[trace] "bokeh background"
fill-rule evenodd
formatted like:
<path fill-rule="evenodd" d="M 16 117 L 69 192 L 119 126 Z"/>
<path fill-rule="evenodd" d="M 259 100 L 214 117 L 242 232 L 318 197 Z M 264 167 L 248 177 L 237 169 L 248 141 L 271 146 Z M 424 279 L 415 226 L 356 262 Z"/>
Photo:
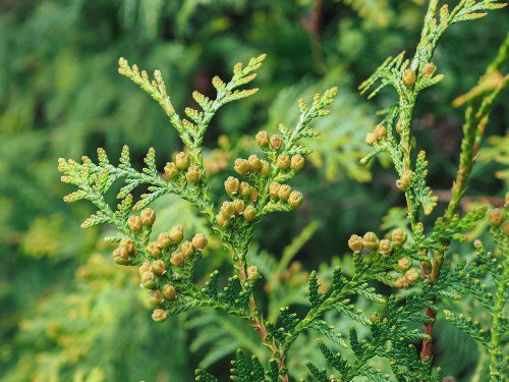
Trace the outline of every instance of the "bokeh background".
<path fill-rule="evenodd" d="M 133 273 L 114 265 L 101 238 L 109 228 L 82 231 L 78 224 L 93 210 L 85 203 L 65 204 L 61 198 L 69 189 L 60 183 L 55 163 L 59 157 L 79 159 L 82 154 L 92 156 L 99 145 L 115 156 L 127 143 L 138 166 L 149 146 L 155 146 L 161 165 L 182 146 L 156 103 L 115 71 L 120 55 L 146 69 L 161 69 L 176 107 L 182 111 L 193 89 L 213 95 L 210 79 L 217 73 L 226 79 L 234 63 L 262 53 L 269 55 L 255 83 L 262 90 L 249 99 L 227 106 L 212 123 L 206 138 L 211 173 L 216 173 L 217 191 L 228 173 L 225 167 L 230 160 L 253 145 L 248 136 L 262 128 L 273 132 L 280 120 L 290 124 L 296 117 L 296 100 L 336 84 L 341 88 L 330 117 L 319 123 L 323 133 L 305 170 L 295 183 L 305 194 L 306 204 L 296 212 L 274 216 L 260 226 L 255 237 L 255 252 L 280 257 L 284 251 L 291 251 L 305 270 L 342 257 L 350 233 L 387 229 L 403 221 L 401 194 L 394 191 L 394 175 L 384 159 L 364 168 L 357 163 L 367 150 L 363 138 L 376 122 L 375 111 L 391 102 L 391 92 L 382 93 L 373 103 L 362 98 L 355 88 L 389 55 L 416 46 L 425 9 L 423 0 L 1 0 L 0 13 L 0 381 L 191 381 L 195 366 L 206 366 L 223 376 L 227 374 L 231 353 L 238 345 L 259 353 L 249 329 L 208 312 L 193 312 L 157 326 L 150 318 Z M 420 147 L 429 151 L 431 187 L 445 201 L 456 166 L 464 110 L 451 107 L 452 100 L 472 88 L 508 33 L 509 13 L 504 9 L 481 20 L 454 26 L 445 36 L 437 52 L 435 62 L 446 80 L 424 93 L 418 103 L 414 128 Z M 493 112 L 485 141 L 463 208 L 488 201 L 498 204 L 509 182 L 508 92 L 501 96 Z M 448 326 L 440 327 L 437 362 L 459 381 L 470 381 L 475 370 L 478 356 L 475 344 Z M 186 225 L 206 229 L 187 204 L 170 197 L 160 201 L 156 207 L 164 225 L 184 220 Z M 205 267 L 221 267 L 225 260 L 219 247 L 212 245 Z M 446 345 L 455 349 L 446 356 L 440 349 Z M 303 366 L 294 365 L 298 377 Z M 462 246 L 455 249 L 461 257 Z"/>

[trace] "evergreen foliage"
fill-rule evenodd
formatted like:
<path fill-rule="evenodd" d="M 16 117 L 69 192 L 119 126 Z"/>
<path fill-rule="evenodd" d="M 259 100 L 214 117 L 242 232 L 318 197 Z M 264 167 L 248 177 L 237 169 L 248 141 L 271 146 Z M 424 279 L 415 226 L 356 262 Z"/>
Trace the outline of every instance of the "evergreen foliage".
<path fill-rule="evenodd" d="M 259 309 L 253 291 L 261 273 L 247 258 L 248 247 L 257 223 L 270 212 L 288 211 L 302 204 L 303 195 L 287 184 L 304 166 L 304 156 L 311 153 L 301 139 L 315 137 L 320 133 L 312 127 L 313 119 L 330 114 L 326 107 L 333 102 L 337 87 L 315 95 L 310 103 L 299 99 L 300 117 L 292 129 L 280 123 L 279 134 L 270 135 L 265 131 L 257 132 L 256 141 L 264 155 L 262 159 L 255 154 L 235 160 L 234 170 L 243 180 L 230 176 L 223 185 L 229 198 L 216 208 L 203 160 L 203 138 L 213 116 L 222 105 L 257 93 L 257 89 L 238 89 L 254 79 L 265 55 L 252 58 L 245 66 L 239 63 L 234 66 L 232 79 L 226 82 L 216 76 L 211 80 L 217 94 L 214 100 L 196 91 L 192 97 L 201 110 L 186 107 L 184 119 L 176 112 L 159 71 L 155 71 L 153 80 L 135 65 L 131 66 L 122 57 L 119 62 L 119 73 L 131 79 L 160 104 L 186 148 L 159 173 L 153 148 L 149 150 L 144 160 L 146 167 L 140 172 L 131 167 L 127 145 L 122 151 L 118 166 L 112 165 L 103 149 L 98 149 L 98 164 L 85 157 L 81 162 L 58 160 L 63 181 L 79 189 L 65 197 L 66 202 L 88 199 L 99 209 L 81 225 L 85 228 L 106 223 L 116 227 L 121 235 L 111 238 L 118 244 L 112 255 L 118 264 L 139 266 L 142 287 L 149 290 L 148 300 L 155 308 L 151 316 L 155 322 L 166 321 L 169 316 L 198 307 L 209 307 L 247 320 L 270 351 L 272 357 L 266 369 L 255 356 L 250 362 L 240 349 L 232 363 L 231 379 L 237 381 L 289 381 L 289 373 L 285 361 L 292 345 L 302 333 L 311 330 L 327 333 L 333 329 L 323 319 L 325 312 L 332 310 L 369 329 L 369 340 L 360 340 L 355 328 L 350 328 L 348 346 L 354 356 L 350 361 L 321 342 L 320 349 L 328 364 L 340 374 L 333 377 L 312 363 L 307 364 L 311 378 L 320 381 L 350 381 L 361 375 L 374 382 L 394 379 L 400 381 L 441 381 L 440 370 L 433 368 L 433 332 L 441 297 L 474 295 L 489 312 L 492 320 L 489 333 L 474 320 L 443 310 L 444 317 L 484 345 L 489 355 L 490 380 L 502 382 L 507 370 L 504 341 L 507 297 L 509 238 L 506 231 L 509 210 L 492 210 L 489 218 L 497 251 L 502 254 L 501 264 L 492 268 L 497 260 L 478 243 L 478 254 L 470 264 L 454 269 L 444 265 L 444 258 L 452 241 L 462 241 L 464 233 L 486 216 L 485 208 L 461 216 L 456 213 L 460 199 L 463 194 L 493 102 L 509 80 L 497 70 L 508 58 L 509 37 L 478 86 L 456 103 L 468 102 L 459 168 L 448 207 L 427 231 L 420 214 L 430 215 L 438 203 L 426 180 L 428 164 L 424 150 L 412 158 L 412 119 L 414 106 L 421 91 L 440 82 L 445 76 L 436 73 L 432 58 L 440 38 L 452 24 L 486 16 L 485 12 L 506 5 L 497 1 L 461 1 L 451 12 L 445 4 L 437 14 L 438 0 L 430 0 L 420 41 L 411 60 L 403 53 L 387 59 L 360 87 L 362 94 L 380 82 L 367 98 L 371 98 L 387 86 L 394 87 L 398 96 L 397 103 L 381 112 L 383 119 L 365 139 L 374 148 L 361 162 L 366 163 L 377 154 L 387 151 L 399 178 L 395 185 L 406 194 L 409 235 L 401 228 L 394 229 L 390 239 L 379 239 L 374 232 L 351 236 L 348 244 L 353 253 L 353 273 L 346 278 L 340 267 L 334 269 L 329 285 L 325 287 L 315 271 L 310 273 L 308 283 L 309 309 L 304 316 L 292 313 L 290 307 L 281 307 L 276 321 L 267 321 Z M 177 225 L 167 232 L 151 233 L 156 214 L 148 205 L 166 193 L 173 193 L 188 201 L 207 219 L 231 257 L 234 271 L 222 289 L 218 285 L 219 269 L 213 272 L 202 289 L 194 281 L 197 265 L 208 240 L 200 232 L 186 242 L 182 226 Z M 358 295 L 381 306 L 383 314 L 367 317 L 353 302 Z M 124 183 L 116 197 L 121 200 L 114 211 L 103 197 L 121 178 Z M 371 285 L 373 281 L 403 290 L 410 288 L 407 294 L 382 295 Z M 375 356 L 387 359 L 393 375 L 383 373 L 369 363 Z M 494 294 L 480 280 L 488 271 L 493 276 Z M 210 373 L 200 370 L 196 374 L 197 381 L 217 381 Z M 132 191 L 143 185 L 147 190 L 133 206 Z M 413 343 L 421 342 L 420 356 Z M 486 80 L 497 71 L 496 80 Z M 478 106 L 473 104 L 480 94 Z"/>
<path fill-rule="evenodd" d="M 83 59 L 94 41 L 91 30 L 87 42 L 70 33 L 66 50 L 53 52 L 51 43 L 27 48 L 25 60 L 0 71 L 0 77 L 17 96 L 8 97 L 0 90 L 0 99 L 10 100 L 1 118 L 3 139 L 0 172 L 6 180 L 0 202 L 1 220 L 9 223 L 0 238 L 6 264 L 0 285 L 8 285 L 12 268 L 18 281 L 1 293 L 2 303 L 14 301 L 25 311 L 11 315 L 10 308 L 1 314 L 2 338 L 9 341 L 0 347 L 0 372 L 6 380 L 190 380 L 193 367 L 197 381 L 225 380 L 224 362 L 232 357 L 230 379 L 238 381 L 316 380 L 321 381 L 445 381 L 449 373 L 479 381 L 504 381 L 508 372 L 507 301 L 509 238 L 509 200 L 488 199 L 499 208 L 487 207 L 485 184 L 472 184 L 472 196 L 466 196 L 468 180 L 498 162 L 496 176 L 506 182 L 506 137 L 493 135 L 483 144 L 490 118 L 499 123 L 501 111 L 496 108 L 508 83 L 509 36 L 474 88 L 453 102 L 454 107 L 466 106 L 457 173 L 449 193 L 433 185 L 444 169 L 437 165 L 445 155 L 426 139 L 421 108 L 438 110 L 466 84 L 480 64 L 465 68 L 459 54 L 447 58 L 452 44 L 467 41 L 475 27 L 463 30 L 462 22 L 480 18 L 506 4 L 501 1 L 460 0 L 453 8 L 430 0 L 418 46 L 387 59 L 360 87 L 361 94 L 380 100 L 383 109 L 376 113 L 350 90 L 356 75 L 371 68 L 374 59 L 406 44 L 401 38 L 420 14 L 421 0 L 402 5 L 384 1 L 345 1 L 219 2 L 122 0 L 118 7 L 94 0 L 87 10 L 117 16 L 102 20 L 85 18 L 81 2 L 64 5 L 48 0 L 33 14 L 26 12 L 26 30 L 44 30 L 47 15 L 62 21 L 55 33 L 97 21 L 97 35 L 112 32 L 102 57 Z M 124 54 L 151 66 L 168 60 L 168 50 L 173 58 L 151 76 L 121 57 L 117 71 L 143 89 L 163 110 L 162 117 L 146 112 L 146 101 L 107 72 L 113 56 Z M 45 58 L 50 61 L 60 96 L 50 95 L 47 73 L 14 86 L 12 72 L 23 78 Z M 75 158 L 99 142 L 106 148 L 80 161 L 59 159 L 58 168 L 66 185 L 56 189 L 49 177 L 55 153 Z M 459 345 L 469 346 L 473 365 L 446 365 L 459 357 L 452 343 L 444 345 L 445 337 L 461 333 L 466 332 Z M 234 65 L 229 78 L 225 73 L 233 54 L 247 58 L 259 51 L 270 51 L 266 66 L 264 54 Z M 378 234 L 368 231 L 391 203 L 398 202 L 400 194 L 407 206 L 390 208 Z M 17 148 L 34 147 L 26 155 L 41 161 L 27 167 L 25 159 L 14 159 Z M 94 211 L 81 202 L 68 209 L 53 198 L 66 188 L 65 202 L 89 201 Z M 75 220 L 89 214 L 80 226 L 91 229 L 86 236 L 76 232 Z M 190 82 L 198 88 L 188 100 L 185 90 Z M 0 26 L 6 31 L 11 14 L 0 17 Z M 355 183 L 374 179 L 375 190 Z M 485 181 L 499 189 L 508 187 L 494 179 Z M 212 77 L 201 68 L 211 68 L 221 75 Z M 120 126 L 101 135 L 103 125 Z M 274 47 L 267 37 L 277 28 Z M 41 144 L 45 129 L 56 128 Z M 32 220 L 20 220 L 21 207 Z M 150 308 L 153 323 L 139 305 Z M 40 89 L 32 94 L 29 89 L 31 80 Z M 266 124 L 255 134 L 249 134 L 260 122 Z M 111 251 L 114 262 L 98 254 Z M 76 99 L 75 106 L 66 110 L 68 99 Z M 330 260 L 331 250 L 343 256 Z M 397 180 L 386 174 L 393 167 Z M 443 50 L 437 46 L 445 33 Z M 348 242 L 342 238 L 355 229 Z M 500 37 L 495 24 L 492 37 Z M 50 198 L 41 204 L 42 192 Z M 341 8 L 341 19 L 332 16 Z M 313 253 L 303 260 L 299 253 Z"/>

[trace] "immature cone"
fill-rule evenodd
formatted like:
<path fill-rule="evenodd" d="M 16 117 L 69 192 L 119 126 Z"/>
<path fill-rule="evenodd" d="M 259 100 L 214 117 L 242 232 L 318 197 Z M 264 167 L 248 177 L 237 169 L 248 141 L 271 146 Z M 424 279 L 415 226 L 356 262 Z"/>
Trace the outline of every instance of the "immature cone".
<path fill-rule="evenodd" d="M 501 229 L 504 234 L 509 236 L 509 221 L 504 223 L 503 222 Z"/>
<path fill-rule="evenodd" d="M 263 160 L 260 162 L 262 162 L 260 170 L 260 174 L 263 176 L 268 176 L 270 172 L 270 165 L 267 161 Z"/>
<path fill-rule="evenodd" d="M 133 253 L 136 251 L 132 239 L 128 238 L 123 238 L 119 244 L 119 247 L 121 247 L 125 249 L 128 253 Z"/>
<path fill-rule="evenodd" d="M 170 240 L 169 235 L 167 232 L 163 232 L 159 234 L 157 239 L 157 243 L 160 248 L 168 248 L 172 243 L 171 238 Z"/>
<path fill-rule="evenodd" d="M 250 171 L 250 167 L 248 161 L 244 159 L 240 158 L 237 158 L 235 161 L 234 167 L 234 171 L 241 175 L 245 175 Z"/>
<path fill-rule="evenodd" d="M 194 252 L 194 248 L 192 243 L 189 241 L 184 241 L 181 245 L 181 250 L 182 254 L 184 257 L 186 259 L 192 256 Z"/>
<path fill-rule="evenodd" d="M 250 205 L 246 207 L 243 213 L 243 215 L 246 221 L 250 222 L 254 220 L 255 219 L 257 214 L 256 209 L 252 206 Z"/>
<path fill-rule="evenodd" d="M 408 287 L 408 283 L 405 277 L 399 277 L 395 282 L 396 287 L 398 287 L 400 289 L 406 289 Z"/>
<path fill-rule="evenodd" d="M 185 259 L 181 251 L 176 251 L 172 253 L 170 260 L 171 264 L 177 267 L 183 266 Z"/>
<path fill-rule="evenodd" d="M 194 247 L 195 248 L 200 251 L 204 249 L 207 246 L 208 242 L 208 241 L 204 234 L 200 233 L 196 233 L 193 238 L 192 240 L 192 244 Z"/>
<path fill-rule="evenodd" d="M 436 70 L 436 66 L 432 63 L 427 63 L 423 68 L 422 72 L 424 77 L 430 77 L 434 74 Z"/>
<path fill-rule="evenodd" d="M 166 284 L 162 287 L 161 291 L 164 298 L 170 301 L 174 300 L 176 296 L 176 292 L 175 288 L 172 285 Z"/>
<path fill-rule="evenodd" d="M 165 166 L 164 171 L 166 175 L 170 180 L 175 178 L 178 174 L 178 169 L 175 163 L 171 162 L 168 162 Z"/>
<path fill-rule="evenodd" d="M 363 246 L 371 250 L 375 250 L 378 248 L 379 244 L 379 240 L 376 234 L 372 232 L 368 232 L 364 234 L 363 239 Z"/>
<path fill-rule="evenodd" d="M 155 242 L 150 242 L 147 248 L 147 252 L 152 256 L 156 258 L 160 257 L 161 255 L 161 249 L 159 245 Z"/>
<path fill-rule="evenodd" d="M 396 124 L 396 131 L 401 134 L 403 129 L 403 127 L 401 119 L 398 119 L 397 123 Z"/>
<path fill-rule="evenodd" d="M 128 253 L 125 249 L 121 247 L 117 247 L 113 252 L 113 258 L 116 264 L 125 264 L 129 259 Z"/>
<path fill-rule="evenodd" d="M 280 154 L 277 159 L 277 165 L 279 169 L 283 169 L 285 170 L 290 168 L 291 160 L 289 156 L 285 154 Z"/>
<path fill-rule="evenodd" d="M 368 132 L 365 138 L 365 142 L 369 145 L 373 145 L 377 140 L 377 136 L 374 133 L 370 132 L 369 134 Z"/>
<path fill-rule="evenodd" d="M 298 207 L 302 204 L 303 200 L 303 196 L 301 192 L 297 191 L 292 191 L 289 196 L 288 198 L 288 202 L 293 208 L 297 208 Z"/>
<path fill-rule="evenodd" d="M 378 248 L 378 252 L 383 255 L 388 255 L 391 253 L 392 249 L 392 244 L 390 240 L 386 239 L 382 239 L 379 244 Z"/>
<path fill-rule="evenodd" d="M 416 78 L 415 72 L 410 69 L 405 69 L 402 76 L 403 82 L 406 86 L 412 86 L 415 84 Z"/>
<path fill-rule="evenodd" d="M 201 179 L 201 173 L 200 169 L 196 166 L 195 165 L 191 165 L 188 169 L 185 176 L 186 176 L 187 183 L 188 182 L 192 184 L 198 184 Z"/>
<path fill-rule="evenodd" d="M 129 217 L 127 222 L 128 224 L 128 226 L 131 231 L 136 233 L 141 231 L 142 229 L 142 222 L 139 216 L 133 215 Z"/>
<path fill-rule="evenodd" d="M 292 190 L 290 186 L 285 184 L 284 184 L 279 187 L 278 195 L 279 199 L 284 200 L 282 201 L 287 201 L 290 195 Z"/>
<path fill-rule="evenodd" d="M 224 217 L 224 216 L 220 213 L 216 215 L 216 221 L 220 226 L 225 227 L 228 223 L 228 219 Z"/>
<path fill-rule="evenodd" d="M 363 248 L 363 241 L 361 237 L 358 235 L 354 234 L 352 235 L 351 235 L 348 241 L 348 245 L 351 250 L 356 253 L 359 253 Z"/>
<path fill-rule="evenodd" d="M 241 182 L 240 185 L 239 189 L 240 191 L 240 195 L 243 197 L 249 197 L 251 194 L 253 189 L 252 188 L 247 182 Z"/>
<path fill-rule="evenodd" d="M 258 156 L 253 154 L 248 157 L 248 163 L 251 170 L 254 171 L 258 172 L 261 168 L 262 167 L 262 163 Z"/>
<path fill-rule="evenodd" d="M 152 314 L 152 319 L 156 322 L 163 322 L 168 319 L 168 312 L 162 309 L 155 309 Z"/>
<path fill-rule="evenodd" d="M 245 207 L 245 204 L 243 200 L 239 199 L 235 199 L 233 202 L 233 205 L 236 213 L 242 213 Z"/>
<path fill-rule="evenodd" d="M 149 292 L 148 297 L 148 301 L 150 305 L 155 307 L 161 305 L 163 301 L 163 298 L 160 292 L 156 290 L 153 290 Z"/>
<path fill-rule="evenodd" d="M 247 270 L 247 274 L 248 280 L 252 281 L 256 281 L 260 277 L 257 266 L 252 265 L 254 266 L 250 266 Z"/>
<path fill-rule="evenodd" d="M 235 178 L 236 177 L 229 176 L 225 182 L 224 185 L 225 189 L 228 194 L 233 195 L 237 194 L 239 187 L 239 183 L 240 185 L 239 179 Z"/>
<path fill-rule="evenodd" d="M 229 218 L 233 216 L 235 213 L 235 209 L 232 202 L 228 201 L 224 201 L 221 207 L 220 213 L 226 218 Z"/>
<path fill-rule="evenodd" d="M 279 190 L 281 186 L 280 184 L 276 182 L 272 182 L 269 187 L 269 194 L 271 198 L 276 198 L 278 195 Z"/>
<path fill-rule="evenodd" d="M 396 181 L 396 185 L 398 189 L 402 190 L 406 190 L 410 187 L 411 183 L 411 178 L 410 174 L 406 173 L 404 173 L 401 178 Z"/>
<path fill-rule="evenodd" d="M 259 146 L 263 148 L 263 147 L 267 147 L 269 143 L 269 136 L 267 132 L 265 131 L 261 131 L 256 134 L 256 141 Z"/>
<path fill-rule="evenodd" d="M 149 271 L 142 273 L 141 280 L 141 287 L 148 289 L 154 289 L 156 285 L 156 282 L 154 273 L 150 271 Z"/>
<path fill-rule="evenodd" d="M 418 269 L 412 268 L 407 271 L 404 276 L 404 277 L 410 286 L 416 283 L 420 276 L 420 273 Z"/>
<path fill-rule="evenodd" d="M 166 272 L 166 268 L 164 262 L 161 260 L 157 260 L 153 262 L 152 261 L 151 268 L 152 272 L 157 275 L 160 276 L 161 276 Z"/>
<path fill-rule="evenodd" d="M 497 208 L 497 209 L 492 210 L 489 214 L 489 222 L 492 226 L 497 227 L 501 225 L 503 221 L 504 215 L 503 217 L 503 212 L 502 210 Z"/>
<path fill-rule="evenodd" d="M 153 225 L 154 222 L 156 218 L 156 215 L 154 211 L 150 208 L 146 208 L 142 210 L 140 214 L 140 218 L 143 225 L 149 226 Z"/>
<path fill-rule="evenodd" d="M 408 257 L 404 257 L 400 259 L 399 258 L 397 265 L 398 269 L 404 272 L 408 270 L 411 267 L 412 263 L 411 259 Z"/>
<path fill-rule="evenodd" d="M 151 266 L 149 262 L 147 261 L 145 261 L 138 269 L 139 275 L 142 276 L 143 276 L 144 273 L 147 272 L 151 271 Z"/>
<path fill-rule="evenodd" d="M 303 156 L 299 154 L 298 154 L 291 156 L 291 166 L 290 164 L 291 169 L 297 172 L 301 171 L 303 169 L 305 161 Z"/>
<path fill-rule="evenodd" d="M 249 196 L 249 199 L 254 202 L 257 200 L 258 196 L 258 191 L 256 189 L 252 188 Z"/>
<path fill-rule="evenodd" d="M 400 228 L 396 228 L 392 233 L 392 240 L 394 244 L 400 246 L 404 244 L 406 240 L 406 235 L 404 230 Z"/>
<path fill-rule="evenodd" d="M 183 152 L 179 152 L 176 156 L 175 160 L 176 166 L 178 169 L 182 170 L 186 170 L 189 166 L 190 163 L 189 156 L 187 153 Z"/>
<path fill-rule="evenodd" d="M 381 124 L 380 124 L 376 126 L 373 132 L 376 137 L 379 138 L 383 138 L 386 134 L 386 128 Z"/>
<path fill-rule="evenodd" d="M 178 224 L 172 228 L 168 234 L 168 236 L 172 243 L 176 244 L 181 242 L 183 238 L 183 229 L 182 225 Z"/>
<path fill-rule="evenodd" d="M 274 149 L 278 149 L 281 147 L 282 143 L 282 138 L 278 135 L 272 135 L 270 139 L 270 146 Z"/>

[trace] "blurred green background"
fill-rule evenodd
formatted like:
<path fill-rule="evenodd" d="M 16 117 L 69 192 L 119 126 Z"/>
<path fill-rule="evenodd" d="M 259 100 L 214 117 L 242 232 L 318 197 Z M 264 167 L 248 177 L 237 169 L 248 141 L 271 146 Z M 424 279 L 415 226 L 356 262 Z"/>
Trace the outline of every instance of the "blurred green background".
<path fill-rule="evenodd" d="M 394 176 L 383 159 L 366 169 L 357 163 L 366 151 L 363 138 L 376 122 L 375 111 L 391 102 L 392 93 L 382 93 L 373 103 L 362 98 L 355 89 L 387 56 L 416 46 L 425 10 L 424 0 L 4 0 L 0 4 L 0 259 L 0 381 L 191 381 L 193 369 L 201 363 L 226 376 L 231 350 L 227 341 L 219 342 L 231 328 L 218 329 L 202 311 L 173 319 L 161 326 L 151 321 L 133 274 L 114 265 L 101 239 L 107 229 L 83 231 L 78 226 L 92 209 L 87 203 L 63 204 L 62 197 L 69 189 L 60 183 L 56 167 L 57 157 L 92 156 L 99 145 L 115 156 L 124 144 L 130 145 L 133 160 L 140 165 L 149 146 L 155 147 L 162 165 L 181 145 L 158 105 L 115 71 L 120 55 L 150 71 L 160 68 L 177 108 L 183 110 L 193 89 L 213 95 L 210 80 L 215 73 L 227 78 L 234 63 L 262 53 L 269 55 L 255 83 L 261 90 L 255 97 L 227 106 L 213 122 L 206 139 L 211 158 L 225 154 L 217 150 L 217 139 L 225 133 L 230 142 L 220 150 L 241 152 L 252 144 L 244 137 L 261 129 L 274 130 L 279 122 L 291 123 L 296 117 L 296 100 L 332 85 L 341 87 L 331 115 L 319 123 L 324 135 L 314 145 L 315 153 L 296 185 L 305 193 L 306 205 L 291 214 L 273 216 L 259 227 L 255 240 L 258 248 L 279 257 L 291 240 L 307 227 L 297 258 L 307 270 L 346 252 L 346 240 L 352 232 L 386 229 L 401 219 L 401 202 L 401 194 L 394 191 Z M 414 126 L 420 147 L 429 150 L 431 187 L 445 200 L 457 163 L 463 111 L 452 107 L 450 102 L 474 85 L 506 36 L 509 14 L 504 9 L 478 21 L 454 26 L 445 36 L 436 54 L 437 69 L 446 76 L 444 82 L 424 93 L 419 102 Z M 507 188 L 509 155 L 507 91 L 495 107 L 487 133 L 488 137 L 475 170 L 465 208 L 487 196 L 496 203 Z M 469 380 L 477 359 L 476 347 L 458 332 L 446 327 L 441 338 L 462 357 L 463 363 L 439 353 L 437 363 L 460 380 Z M 156 209 L 166 225 L 183 218 L 187 225 L 203 225 L 186 203 L 169 198 L 159 202 Z M 207 261 L 216 266 L 221 265 L 223 257 L 216 244 Z M 200 333 L 217 331 L 216 345 Z M 217 172 L 217 190 L 228 172 Z M 250 347 L 248 338 L 241 346 Z"/>

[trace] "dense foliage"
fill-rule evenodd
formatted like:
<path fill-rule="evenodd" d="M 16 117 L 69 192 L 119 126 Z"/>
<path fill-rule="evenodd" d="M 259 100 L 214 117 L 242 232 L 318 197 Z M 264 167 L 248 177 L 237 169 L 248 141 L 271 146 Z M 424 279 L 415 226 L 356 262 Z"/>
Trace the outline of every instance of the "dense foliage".
<path fill-rule="evenodd" d="M 2 347 L 0 368 L 8 380 L 192 380 L 192 370 L 199 362 L 198 380 L 227 379 L 227 362 L 235 356 L 231 377 L 237 380 L 350 380 L 360 375 L 372 380 L 441 380 L 441 375 L 453 375 L 459 380 L 503 380 L 507 370 L 506 306 L 507 296 L 508 213 L 502 197 L 507 189 L 507 136 L 496 136 L 505 133 L 504 88 L 507 84 L 508 40 L 503 41 L 508 17 L 500 11 L 474 23 L 452 24 L 480 17 L 504 4 L 496 1 L 451 3 L 451 12 L 431 1 L 427 13 L 420 2 L 403 4 L 380 1 L 316 2 L 171 2 L 43 1 L 37 5 L 5 2 L 1 23 L 3 32 L 2 107 L 2 244 Z M 120 232 L 93 228 L 87 236 L 75 229 L 88 210 L 83 202 L 70 209 L 58 200 L 64 189 L 55 187 L 54 162 L 58 156 L 77 157 L 99 145 L 98 158 L 58 162 L 65 182 L 78 186 L 65 200 L 89 199 L 98 209 L 82 225 L 89 228 L 106 222 Z M 166 119 L 110 70 L 115 59 L 123 54 L 149 66 L 165 65 L 152 76 L 120 59 L 119 70 L 152 96 L 163 109 Z M 384 63 L 359 88 L 380 102 L 378 114 L 354 90 L 378 60 Z M 140 306 L 153 305 L 152 319 L 171 323 L 155 326 Z M 384 62 L 385 55 L 407 46 L 412 55 L 398 54 Z M 447 189 L 457 160 L 459 169 L 450 193 Z M 236 57 L 257 57 L 229 69 Z M 108 251 L 117 264 L 139 266 L 139 273 L 114 265 Z M 458 94 L 453 107 L 466 106 L 465 117 L 448 105 Z M 458 160 L 456 150 L 461 123 L 464 131 Z M 188 87 L 199 88 L 186 100 Z M 263 91 L 247 87 L 254 80 Z M 446 30 L 443 47 L 436 46 Z M 382 87 L 393 87 L 398 98 Z"/>

